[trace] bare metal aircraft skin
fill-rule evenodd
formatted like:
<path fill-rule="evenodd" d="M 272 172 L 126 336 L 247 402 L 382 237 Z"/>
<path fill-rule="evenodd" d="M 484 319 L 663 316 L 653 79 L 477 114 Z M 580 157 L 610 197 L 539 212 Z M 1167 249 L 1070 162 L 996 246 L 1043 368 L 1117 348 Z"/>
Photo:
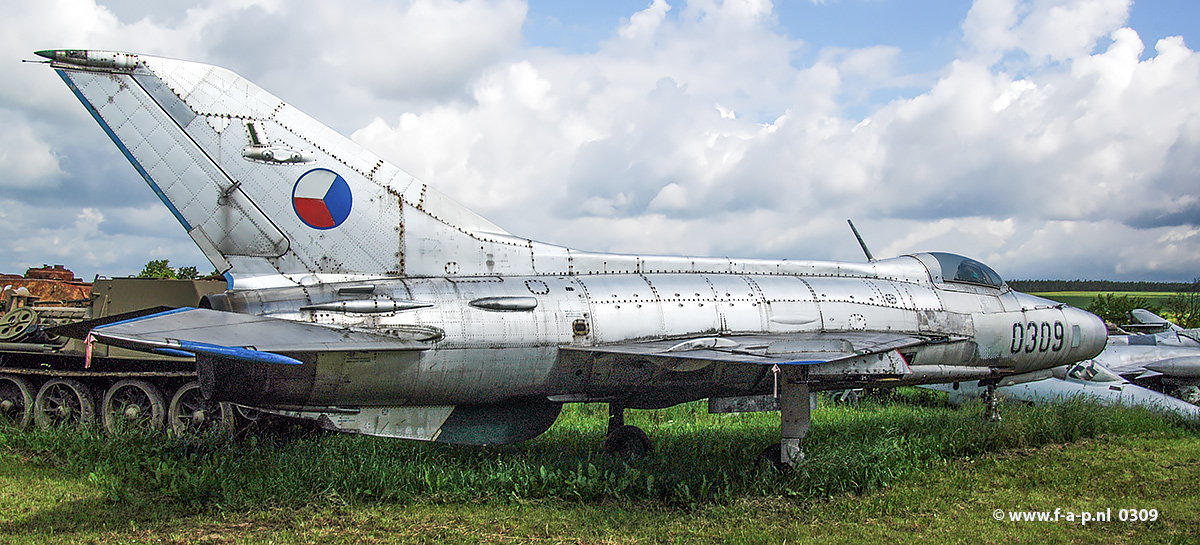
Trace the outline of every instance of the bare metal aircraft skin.
<path fill-rule="evenodd" d="M 1140 385 L 1169 394 L 1194 404 L 1200 403 L 1200 329 L 1185 329 L 1145 309 L 1135 309 L 1131 313 L 1137 323 L 1121 327 L 1130 330 L 1140 331 L 1142 333 L 1110 335 L 1105 350 L 1094 360 L 1123 378 Z"/>
<path fill-rule="evenodd" d="M 619 434 L 621 408 L 655 408 L 708 397 L 713 410 L 776 404 L 783 411 L 781 463 L 796 462 L 809 422 L 809 392 L 822 389 L 988 379 L 1063 365 L 1096 356 L 1105 345 L 1105 328 L 1097 317 L 1075 308 L 1012 291 L 990 267 L 954 254 L 926 253 L 860 263 L 623 255 L 584 252 L 522 238 L 503 230 L 232 72 L 213 66 L 136 54 L 77 50 L 40 51 L 231 285 L 227 293 L 204 300 L 202 307 L 94 328 L 93 338 L 113 344 L 196 356 L 204 390 L 214 398 L 321 421 L 329 428 L 362 433 L 467 444 L 497 444 L 523 440 L 547 430 L 565 402 L 608 402 Z"/>
<path fill-rule="evenodd" d="M 1053 404 L 1076 400 L 1090 401 L 1101 404 L 1140 407 L 1163 414 L 1176 416 L 1193 421 L 1200 421 L 1200 407 L 1178 398 L 1136 384 L 1120 376 L 1100 363 L 1101 357 L 1066 366 L 1061 366 L 1050 370 L 1004 378 L 993 393 L 1003 399 L 1038 404 Z M 974 382 L 956 382 L 952 384 L 931 384 L 923 387 L 947 392 L 950 403 L 959 404 L 972 399 L 987 398 L 987 390 Z"/>

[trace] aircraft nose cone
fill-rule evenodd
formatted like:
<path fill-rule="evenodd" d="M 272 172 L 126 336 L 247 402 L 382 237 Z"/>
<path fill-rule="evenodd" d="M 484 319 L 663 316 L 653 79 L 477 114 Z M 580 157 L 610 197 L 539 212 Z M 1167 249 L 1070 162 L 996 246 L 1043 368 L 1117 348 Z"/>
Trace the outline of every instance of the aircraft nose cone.
<path fill-rule="evenodd" d="M 1102 319 L 1092 313 L 1073 307 L 1066 307 L 1064 311 L 1065 316 L 1072 329 L 1078 327 L 1080 342 L 1078 347 L 1073 350 L 1071 355 L 1081 360 L 1094 358 L 1104 350 L 1107 342 L 1107 329 Z"/>
<path fill-rule="evenodd" d="M 56 50 L 41 50 L 39 51 L 35 51 L 35 54 L 42 57 L 53 60 L 55 57 Z"/>

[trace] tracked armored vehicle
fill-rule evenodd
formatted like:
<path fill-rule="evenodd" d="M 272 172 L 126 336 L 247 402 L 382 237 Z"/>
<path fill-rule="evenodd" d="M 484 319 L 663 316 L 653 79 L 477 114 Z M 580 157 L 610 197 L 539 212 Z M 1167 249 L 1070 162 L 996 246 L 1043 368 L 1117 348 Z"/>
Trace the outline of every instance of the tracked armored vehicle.
<path fill-rule="evenodd" d="M 32 427 L 103 425 L 109 431 L 131 428 L 185 433 L 232 423 L 232 407 L 227 404 L 212 404 L 202 399 L 193 359 L 125 349 L 85 340 L 86 335 L 68 335 L 76 324 L 85 332 L 96 324 L 118 320 L 142 312 L 162 311 L 165 307 L 195 307 L 204 296 L 225 291 L 224 280 L 189 280 L 134 278 L 97 279 L 90 283 L 78 280 L 69 270 L 56 266 L 29 270 L 25 276 L 0 275 L 0 426 Z"/>

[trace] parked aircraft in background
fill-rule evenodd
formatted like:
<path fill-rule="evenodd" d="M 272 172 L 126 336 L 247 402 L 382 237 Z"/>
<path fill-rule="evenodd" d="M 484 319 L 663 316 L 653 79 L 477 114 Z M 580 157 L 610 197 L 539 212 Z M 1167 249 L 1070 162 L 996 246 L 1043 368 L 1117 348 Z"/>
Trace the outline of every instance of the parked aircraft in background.
<path fill-rule="evenodd" d="M 1119 376 L 1099 363 L 1096 359 L 1058 367 L 1051 370 L 1005 378 L 999 384 L 994 393 L 1002 399 L 1039 404 L 1051 404 L 1076 399 L 1106 404 L 1145 408 L 1165 414 L 1171 414 L 1195 421 L 1200 421 L 1200 407 L 1169 395 L 1139 386 Z M 988 394 L 987 387 L 980 387 L 976 381 L 947 384 L 925 385 L 926 388 L 947 392 L 950 402 L 957 405 L 969 400 L 985 398 Z"/>
<path fill-rule="evenodd" d="M 136 54 L 77 50 L 40 51 L 229 283 L 228 292 L 205 298 L 199 309 L 183 309 L 93 328 L 92 339 L 120 346 L 195 356 L 205 396 L 288 416 L 315 419 L 332 430 L 463 444 L 501 444 L 532 438 L 550 427 L 564 402 L 605 402 L 611 407 L 609 449 L 648 447 L 644 432 L 623 424 L 624 408 L 657 408 L 709 397 L 714 411 L 777 405 L 782 412 L 781 444 L 763 452 L 782 465 L 798 462 L 809 423 L 809 392 L 867 386 L 998 379 L 1096 357 L 1105 344 L 1105 327 L 1098 318 L 1079 309 L 1013 291 L 992 269 L 975 260 L 947 253 L 923 253 L 861 263 L 625 255 L 585 252 L 514 236 L 238 76 L 219 67 Z"/>
<path fill-rule="evenodd" d="M 1143 309 L 1136 309 L 1131 313 L 1137 323 L 1122 328 L 1142 331 L 1146 333 L 1109 335 L 1106 349 L 1094 359 L 1122 377 L 1136 384 L 1169 394 L 1193 404 L 1200 403 L 1200 329 L 1184 329 L 1153 313 Z"/>

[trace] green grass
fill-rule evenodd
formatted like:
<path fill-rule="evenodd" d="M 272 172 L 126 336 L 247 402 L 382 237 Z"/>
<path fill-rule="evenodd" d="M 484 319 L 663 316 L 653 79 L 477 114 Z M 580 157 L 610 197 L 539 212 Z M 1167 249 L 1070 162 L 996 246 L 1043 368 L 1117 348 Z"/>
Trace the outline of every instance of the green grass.
<path fill-rule="evenodd" d="M 603 406 L 569 406 L 549 433 L 524 444 L 491 448 L 470 448 L 344 435 L 272 436 L 233 442 L 212 438 L 185 441 L 143 436 L 110 437 L 53 432 L 0 432 L 0 514 L 0 542 L 394 542 L 768 542 L 808 540 L 851 542 L 892 538 L 993 542 L 1060 538 L 1085 542 L 1168 541 L 1199 532 L 1200 431 L 1132 409 L 1104 409 L 1077 403 L 1048 407 L 1007 406 L 1003 423 L 985 424 L 978 404 L 954 411 L 934 395 L 905 391 L 898 402 L 870 401 L 857 408 L 820 406 L 807 445 L 808 463 L 788 475 L 762 469 L 751 462 L 761 447 L 777 439 L 778 414 L 708 415 L 698 403 L 657 411 L 631 411 L 628 421 L 643 427 L 657 443 L 653 456 L 629 463 L 599 453 L 606 413 Z M 1157 508 L 1164 514 L 1161 523 L 1078 526 L 992 521 L 991 509 L 1050 509 Z"/>
<path fill-rule="evenodd" d="M 1079 291 L 1062 291 L 1060 292 L 1049 292 L 1031 293 L 1034 295 L 1083 309 L 1087 308 L 1091 303 L 1094 297 L 1102 293 L 1110 293 L 1117 296 L 1124 295 L 1132 298 L 1135 297 L 1145 299 L 1161 308 L 1167 299 L 1176 294 L 1172 292 L 1101 292 Z"/>

